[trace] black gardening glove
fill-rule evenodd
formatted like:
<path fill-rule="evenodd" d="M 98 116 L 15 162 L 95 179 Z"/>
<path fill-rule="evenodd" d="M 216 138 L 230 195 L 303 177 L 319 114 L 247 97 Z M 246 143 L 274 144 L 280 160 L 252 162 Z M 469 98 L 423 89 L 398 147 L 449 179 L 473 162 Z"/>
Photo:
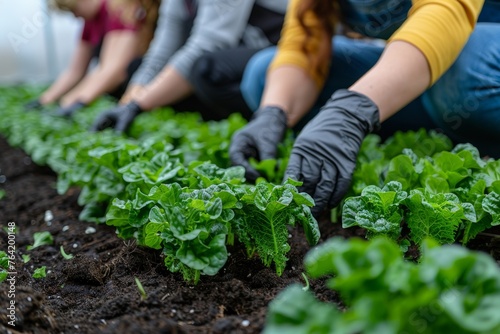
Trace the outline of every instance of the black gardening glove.
<path fill-rule="evenodd" d="M 61 107 L 54 112 L 54 115 L 64 117 L 72 117 L 77 111 L 86 107 L 86 104 L 82 102 L 76 102 L 66 107 Z"/>
<path fill-rule="evenodd" d="M 312 196 L 315 201 L 315 206 L 311 211 L 316 218 L 327 208 L 336 207 L 349 189 L 353 172 L 355 168 L 357 155 L 363 140 L 368 133 L 378 129 L 380 125 L 378 108 L 371 99 L 359 93 L 343 89 L 335 92 L 316 117 L 311 120 L 303 129 L 295 141 L 285 175 L 285 180 L 289 177 L 304 183 L 299 189 L 306 192 Z"/>
<path fill-rule="evenodd" d="M 114 128 L 116 132 L 121 133 L 126 132 L 137 115 L 139 115 L 142 111 L 141 107 L 134 101 L 132 101 L 126 104 L 121 105 L 103 112 L 98 116 L 91 127 L 91 131 L 101 131 L 107 128 Z"/>
<path fill-rule="evenodd" d="M 258 160 L 272 159 L 276 158 L 278 144 L 282 141 L 287 128 L 287 120 L 285 112 L 277 107 L 268 107 L 261 108 L 255 112 L 250 122 L 243 128 L 235 133 L 232 138 L 229 150 L 230 161 L 234 165 L 240 165 L 244 167 L 246 171 L 245 175 L 246 179 L 252 182 L 256 180 L 260 175 L 255 169 L 251 167 L 248 159 L 252 157 Z"/>
<path fill-rule="evenodd" d="M 27 111 L 39 110 L 39 109 L 43 108 L 43 106 L 38 98 L 33 100 L 32 100 L 24 104 L 24 109 Z"/>

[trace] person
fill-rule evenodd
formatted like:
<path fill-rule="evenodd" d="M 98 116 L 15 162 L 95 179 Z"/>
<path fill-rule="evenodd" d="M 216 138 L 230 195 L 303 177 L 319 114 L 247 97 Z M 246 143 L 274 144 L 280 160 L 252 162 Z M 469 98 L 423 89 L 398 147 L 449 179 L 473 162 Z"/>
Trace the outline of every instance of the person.
<path fill-rule="evenodd" d="M 367 134 L 376 131 L 387 136 L 397 130 L 439 127 L 455 141 L 467 141 L 477 146 L 483 154 L 499 155 L 500 121 L 500 25 L 496 23 L 475 24 L 484 2 L 480 0 L 402 0 L 372 3 L 352 0 L 310 0 L 306 1 L 292 0 L 277 49 L 266 49 L 255 55 L 247 65 L 242 82 L 242 91 L 247 101 L 256 111 L 251 121 L 234 135 L 231 141 L 229 153 L 232 164 L 245 166 L 247 179 L 254 180 L 260 175 L 249 164 L 250 156 L 262 160 L 276 157 L 276 148 L 287 128 L 303 127 L 296 138 L 284 177 L 289 177 L 303 182 L 300 189 L 310 194 L 315 201 L 313 215 L 318 216 L 327 208 L 336 207 L 348 190 L 360 145 Z M 333 36 L 335 26 L 340 19 L 350 28 L 369 37 L 389 40 L 381 46 L 379 42 L 349 39 L 343 36 Z M 492 2 L 494 7 L 488 8 L 488 20 L 498 20 L 500 16 L 498 2 Z M 496 10 L 492 18 L 490 10 Z"/>
<path fill-rule="evenodd" d="M 239 82 L 247 61 L 256 51 L 270 45 L 278 40 L 287 6 L 287 0 L 208 0 L 204 1 L 190 0 L 166 1 L 161 5 L 159 22 L 152 45 L 138 71 L 134 75 L 119 105 L 100 114 L 90 129 L 96 131 L 111 127 L 118 132 L 125 132 L 139 113 L 162 106 L 171 106 L 177 111 L 200 111 L 205 120 L 214 120 L 227 117 L 228 111 L 217 111 L 213 105 L 206 104 L 195 96 L 196 88 L 203 89 L 197 83 L 200 78 L 204 79 L 205 89 L 217 86 L 217 90 L 226 92 L 225 103 L 233 103 L 230 112 L 242 111 L 237 108 L 246 105 L 239 95 Z M 232 50 L 222 58 L 221 51 Z"/>
<path fill-rule="evenodd" d="M 68 67 L 47 90 L 42 93 L 40 97 L 26 104 L 27 109 L 36 109 L 55 102 L 59 102 L 60 107 L 55 114 L 62 116 L 70 116 L 90 103 L 103 94 L 108 93 L 116 97 L 120 97 L 133 71 L 137 68 L 142 56 L 147 50 L 149 43 L 152 39 L 158 13 L 159 2 L 154 0 L 54 0 L 52 4 L 55 8 L 73 13 L 75 17 L 83 18 L 84 24 L 81 37 Z M 98 58 L 98 62 L 95 68 L 88 73 L 92 58 Z"/>

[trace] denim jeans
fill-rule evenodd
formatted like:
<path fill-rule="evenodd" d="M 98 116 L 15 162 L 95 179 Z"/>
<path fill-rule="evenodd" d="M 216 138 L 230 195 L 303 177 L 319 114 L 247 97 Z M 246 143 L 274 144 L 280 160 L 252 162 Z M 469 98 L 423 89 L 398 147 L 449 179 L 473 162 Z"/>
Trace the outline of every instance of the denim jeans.
<path fill-rule="evenodd" d="M 383 123 L 380 134 L 384 139 L 396 131 L 416 130 L 420 128 L 439 129 L 456 142 L 469 142 L 480 149 L 481 154 L 500 157 L 500 23 L 479 23 L 457 60 L 437 82 L 420 96 Z M 349 87 L 373 66 L 381 55 L 384 46 L 378 43 L 350 39 L 343 36 L 335 36 L 333 40 L 333 52 L 330 72 L 323 89 L 313 108 L 295 129 L 298 130 L 317 113 L 335 90 Z M 241 86 L 242 93 L 249 107 L 254 111 L 258 108 L 265 83 L 265 73 L 275 53 L 276 48 L 268 48 L 256 54 L 249 62 L 244 74 Z"/>

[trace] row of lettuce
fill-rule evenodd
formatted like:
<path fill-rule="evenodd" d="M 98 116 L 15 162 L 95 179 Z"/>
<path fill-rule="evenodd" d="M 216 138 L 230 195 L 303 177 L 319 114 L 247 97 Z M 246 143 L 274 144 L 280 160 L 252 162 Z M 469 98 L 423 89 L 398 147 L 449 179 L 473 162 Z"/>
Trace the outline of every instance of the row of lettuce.
<path fill-rule="evenodd" d="M 461 242 L 465 244 L 482 231 L 500 223 L 500 161 L 482 159 L 476 149 L 469 145 L 452 146 L 448 138 L 437 133 L 423 131 L 398 133 L 382 144 L 377 136 L 371 135 L 363 142 L 350 193 L 332 216 L 341 216 L 343 227 L 362 226 L 371 242 L 333 239 L 312 250 L 305 261 L 308 276 L 316 278 L 334 275 L 328 282 L 329 287 L 339 292 L 349 310 L 340 313 L 336 306 L 317 300 L 311 292 L 297 286 L 288 288 L 271 304 L 266 329 L 267 333 L 360 333 L 433 333 L 451 329 L 455 333 L 500 333 L 500 320 L 491 312 L 500 308 L 500 272 L 493 258 L 456 246 L 439 247 L 435 244 Z M 98 112 L 111 104 L 102 99 L 70 120 L 53 116 L 50 111 L 25 112 L 20 103 L 34 96 L 38 90 L 0 88 L 0 132 L 11 144 L 25 150 L 37 164 L 50 166 L 58 175 L 57 189 L 60 194 L 75 186 L 81 189 L 78 201 L 83 208 L 80 219 L 115 226 L 120 237 L 136 239 L 140 245 L 162 250 L 166 266 L 173 272 L 181 272 L 187 281 L 198 282 L 201 274 L 214 275 L 224 266 L 229 255 L 226 247 L 237 240 L 245 245 L 249 256 L 256 255 L 268 266 L 273 264 L 278 275 L 284 271 L 289 249 L 288 227 L 300 223 L 310 244 L 316 244 L 320 237 L 317 221 L 309 214 L 313 201 L 307 194 L 298 192 L 294 180 L 281 181 L 292 143 L 291 133 L 280 148 L 279 159 L 255 164 L 266 177 L 254 185 L 246 184 L 240 167 L 230 167 L 227 151 L 231 135 L 246 122 L 237 114 L 222 122 L 201 122 L 199 115 L 188 113 L 176 114 L 168 109 L 142 114 L 134 123 L 128 137 L 119 136 L 110 131 L 90 133 L 86 130 Z M 405 262 L 401 251 L 412 243 L 418 245 L 424 254 L 419 264 Z"/>
<path fill-rule="evenodd" d="M 288 226 L 300 223 L 310 244 L 316 244 L 320 237 L 318 225 L 310 211 L 313 201 L 307 193 L 299 193 L 293 180 L 277 185 L 263 180 L 255 186 L 244 183 L 244 171 L 242 167 L 228 167 L 227 148 L 231 134 L 245 123 L 238 114 L 223 122 L 201 123 L 198 114 L 174 114 L 170 109 L 144 115 L 135 122 L 130 137 L 119 136 L 111 131 L 92 133 L 86 130 L 96 113 L 110 105 L 110 101 L 102 100 L 70 120 L 52 115 L 50 109 L 39 112 L 25 112 L 18 101 L 25 101 L 32 95 L 26 90 L 13 91 L 9 90 L 2 95 L 4 107 L 0 113 L 4 120 L 0 126 L 0 131 L 13 146 L 20 147 L 27 152 L 35 163 L 49 166 L 58 174 L 57 191 L 63 195 L 72 185 L 81 188 L 78 202 L 83 208 L 79 218 L 86 221 L 103 222 L 116 227 L 118 236 L 127 239 L 135 238 L 140 245 L 162 250 L 166 267 L 173 272 L 180 272 L 187 281 L 198 282 L 201 274 L 214 275 L 223 267 L 229 256 L 227 248 L 236 239 L 245 245 L 249 256 L 257 255 L 267 267 L 273 264 L 279 276 L 285 267 L 290 246 L 288 242 Z"/>

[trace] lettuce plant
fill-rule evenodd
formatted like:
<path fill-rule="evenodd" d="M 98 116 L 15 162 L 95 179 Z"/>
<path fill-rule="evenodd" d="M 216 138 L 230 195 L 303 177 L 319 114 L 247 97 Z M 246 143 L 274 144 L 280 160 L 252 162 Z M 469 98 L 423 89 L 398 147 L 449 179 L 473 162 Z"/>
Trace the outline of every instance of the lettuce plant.
<path fill-rule="evenodd" d="M 497 314 L 500 307 L 500 270 L 494 260 L 486 254 L 470 251 L 458 245 L 439 246 L 430 240 L 424 242 L 422 260 L 417 264 L 405 261 L 397 244 L 385 237 L 378 237 L 368 242 L 356 239 L 347 240 L 333 238 L 311 250 L 304 260 L 306 271 L 313 278 L 327 278 L 326 286 L 338 292 L 347 309 L 341 312 L 337 305 L 317 300 L 311 290 L 305 292 L 297 283 L 281 292 L 269 306 L 264 333 L 316 333 L 320 334 L 341 333 L 388 333 L 473 333 L 492 334 L 500 332 L 500 319 Z M 313 282 L 312 291 L 316 288 Z"/>

